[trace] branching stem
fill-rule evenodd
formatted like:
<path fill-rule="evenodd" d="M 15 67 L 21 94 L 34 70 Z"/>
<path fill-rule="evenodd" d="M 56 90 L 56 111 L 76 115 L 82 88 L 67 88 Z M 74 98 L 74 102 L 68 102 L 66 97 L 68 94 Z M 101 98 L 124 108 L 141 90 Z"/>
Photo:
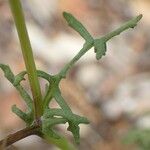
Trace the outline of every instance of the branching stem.
<path fill-rule="evenodd" d="M 41 127 L 37 126 L 32 126 L 34 127 L 28 127 L 18 131 L 14 133 L 7 136 L 7 137 L 0 141 L 0 149 L 2 146 L 5 147 L 9 146 L 18 141 L 25 138 L 26 137 L 30 136 L 31 135 L 38 135 L 39 133 L 39 128 Z"/>

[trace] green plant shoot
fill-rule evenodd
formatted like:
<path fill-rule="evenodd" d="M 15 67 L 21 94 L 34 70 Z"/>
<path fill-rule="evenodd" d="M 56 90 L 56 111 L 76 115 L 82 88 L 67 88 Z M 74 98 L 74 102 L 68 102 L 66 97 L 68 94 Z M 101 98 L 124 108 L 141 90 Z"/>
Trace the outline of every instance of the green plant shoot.
<path fill-rule="evenodd" d="M 25 23 L 21 5 L 20 0 L 9 0 L 12 12 L 18 33 L 21 45 L 22 52 L 23 54 L 26 67 L 26 70 L 16 75 L 15 76 L 8 65 L 0 64 L 0 67 L 4 73 L 5 76 L 16 89 L 19 93 L 27 106 L 27 110 L 28 111 L 24 112 L 15 105 L 12 106 L 12 111 L 20 118 L 26 123 L 27 127 L 31 127 L 38 126 L 37 132 L 39 136 L 49 141 L 49 140 L 56 145 L 62 149 L 67 150 L 75 148 L 70 148 L 70 146 L 59 133 L 55 131 L 54 127 L 59 124 L 64 124 L 68 123 L 68 128 L 67 130 L 71 132 L 74 137 L 76 143 L 79 144 L 80 142 L 80 124 L 88 124 L 89 122 L 87 118 L 74 114 L 71 109 L 63 97 L 59 85 L 61 80 L 66 77 L 66 75 L 76 62 L 89 50 L 94 47 L 96 55 L 96 59 L 99 60 L 106 53 L 107 47 L 106 45 L 109 40 L 115 36 L 130 28 L 134 28 L 142 17 L 142 14 L 136 17 L 127 22 L 117 29 L 99 38 L 94 38 L 82 24 L 80 21 L 79 21 L 72 15 L 70 13 L 64 12 L 63 15 L 69 26 L 79 33 L 85 41 L 83 47 L 77 54 L 74 58 L 61 69 L 59 73 L 55 75 L 51 75 L 43 71 L 36 69 L 32 50 Z M 26 81 L 24 77 L 27 73 L 29 81 L 32 91 L 32 98 L 28 93 L 23 87 L 21 83 L 22 81 Z M 47 82 L 46 86 L 45 95 L 42 97 L 38 78 L 44 78 Z M 58 104 L 59 104 L 60 108 L 50 108 L 49 105 L 54 98 Z M 64 141 L 65 145 L 63 143 Z"/>

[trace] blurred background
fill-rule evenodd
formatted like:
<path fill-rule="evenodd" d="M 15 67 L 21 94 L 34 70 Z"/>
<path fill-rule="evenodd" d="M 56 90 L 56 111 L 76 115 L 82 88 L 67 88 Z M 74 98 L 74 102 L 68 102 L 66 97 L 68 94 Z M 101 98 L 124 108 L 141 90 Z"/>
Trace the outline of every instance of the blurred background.
<path fill-rule="evenodd" d="M 118 27 L 124 22 L 142 13 L 143 17 L 141 21 L 134 30 L 131 29 L 114 38 L 107 43 L 107 54 L 100 61 L 96 61 L 94 51 L 91 50 L 76 64 L 67 77 L 61 84 L 63 94 L 67 102 L 76 113 L 87 117 L 90 121 L 90 125 L 81 125 L 81 144 L 76 148 L 80 150 L 130 150 L 128 149 L 136 150 L 140 149 L 145 150 L 150 150 L 150 117 L 149 113 L 150 107 L 150 44 L 150 15 L 149 11 L 150 7 L 150 0 L 58 0 L 22 0 L 26 18 L 26 21 L 35 57 L 37 68 L 48 72 L 51 74 L 55 74 L 82 48 L 84 41 L 79 34 L 72 30 L 65 21 L 62 16 L 62 12 L 66 11 L 71 13 L 83 23 L 94 37 L 99 37 L 109 32 Z M 20 49 L 20 46 L 10 11 L 8 1 L 4 0 L 0 0 L 0 63 L 9 64 L 16 75 L 25 68 Z M 16 91 L 9 82 L 5 79 L 2 71 L 0 71 L 0 139 L 8 134 L 16 131 L 26 126 L 23 122 L 11 112 L 11 106 L 15 104 L 24 110 L 26 105 L 20 99 Z M 33 150 L 56 150 L 57 148 L 52 145 L 47 144 L 46 142 L 35 136 L 31 136 L 14 144 L 10 149 Z M 73 141 L 72 135 L 66 131 L 66 127 L 64 126 L 58 129 L 67 136 L 67 138 Z M 25 84 L 27 88 L 29 86 Z"/>

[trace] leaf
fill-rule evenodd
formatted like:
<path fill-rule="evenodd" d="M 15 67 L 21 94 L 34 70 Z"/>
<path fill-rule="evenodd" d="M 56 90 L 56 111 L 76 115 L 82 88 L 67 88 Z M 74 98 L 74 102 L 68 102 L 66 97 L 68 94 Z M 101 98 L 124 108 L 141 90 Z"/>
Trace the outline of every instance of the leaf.
<path fill-rule="evenodd" d="M 54 93 L 54 97 L 57 102 L 61 108 L 65 111 L 70 112 L 72 112 L 70 108 L 66 102 L 65 101 L 61 94 L 60 90 L 57 88 L 56 87 L 56 91 Z"/>
<path fill-rule="evenodd" d="M 29 95 L 20 84 L 20 83 L 24 78 L 25 73 L 26 75 L 26 71 L 24 71 L 15 76 L 14 75 L 11 70 L 9 66 L 8 65 L 0 64 L 0 67 L 3 71 L 5 76 L 13 85 L 19 92 L 21 96 L 25 101 L 28 107 L 29 112 L 32 113 L 33 109 L 33 104 L 32 100 Z M 17 113 L 16 114 L 20 112 L 20 116 L 21 114 L 23 117 L 23 112 L 21 112 L 21 110 L 15 106 L 11 107 L 14 109 L 11 109 L 15 112 L 13 113 Z"/>
<path fill-rule="evenodd" d="M 65 12 L 63 12 L 63 15 L 66 20 L 67 21 L 69 26 L 71 27 L 76 31 L 87 41 L 93 41 L 93 39 L 89 32 L 87 30 L 83 25 L 83 24 L 78 21 L 72 14 Z"/>
<path fill-rule="evenodd" d="M 25 122 L 29 125 L 32 123 L 30 116 L 29 116 L 21 110 L 15 105 L 13 105 L 12 108 L 12 112 L 14 113 Z"/>
<path fill-rule="evenodd" d="M 37 70 L 37 74 L 39 78 L 40 77 L 43 78 L 49 82 L 51 82 L 51 80 L 52 76 L 45 72 L 40 70 Z M 24 77 L 27 73 L 27 71 L 23 71 L 21 72 L 17 75 L 15 77 L 14 85 L 18 85 L 23 79 L 24 81 Z"/>
<path fill-rule="evenodd" d="M 37 74 L 39 78 L 40 77 L 43 78 L 49 82 L 51 82 L 51 78 L 53 77 L 49 74 L 43 71 L 39 70 L 37 70 Z"/>
<path fill-rule="evenodd" d="M 72 132 L 73 135 L 76 143 L 79 144 L 80 142 L 80 132 L 79 134 L 80 129 L 79 124 L 84 123 L 84 124 L 88 124 L 89 122 L 85 117 L 81 117 L 77 115 L 73 114 L 72 113 L 72 117 L 70 117 L 69 122 L 68 120 L 69 126 L 67 130 Z"/>
<path fill-rule="evenodd" d="M 104 36 L 105 40 L 107 41 L 114 37 L 118 35 L 126 30 L 131 29 L 129 28 L 134 28 L 140 20 L 142 17 L 142 15 L 140 15 L 126 22 L 118 28 L 115 30 L 109 33 Z"/>
<path fill-rule="evenodd" d="M 8 65 L 0 64 L 0 68 L 3 70 L 4 74 L 5 77 L 12 83 L 13 83 L 15 78 L 14 75 L 11 70 L 9 66 Z"/>
<path fill-rule="evenodd" d="M 74 137 L 76 143 L 79 144 L 80 142 L 80 132 L 79 134 L 80 129 L 79 125 L 74 124 L 73 122 L 69 122 L 69 127 L 66 129 L 69 131 L 71 131 Z"/>
<path fill-rule="evenodd" d="M 21 96 L 24 100 L 28 107 L 29 109 L 30 107 L 30 111 L 33 111 L 33 102 L 30 96 L 24 89 L 21 85 L 17 85 L 19 86 L 16 86 L 16 88 L 19 92 Z"/>
<path fill-rule="evenodd" d="M 101 38 L 97 39 L 94 40 L 94 47 L 96 55 L 96 59 L 98 60 L 104 56 L 106 52 L 107 49 L 106 42 L 112 38 L 118 35 L 126 30 L 130 28 L 134 28 L 137 24 L 138 22 L 142 17 L 142 15 L 140 15 L 128 21 L 122 25 L 122 26 L 115 30 L 107 34 Z"/>
<path fill-rule="evenodd" d="M 96 54 L 96 58 L 98 61 L 101 57 L 102 59 L 102 56 L 104 56 L 106 52 L 107 48 L 106 50 L 106 43 L 105 39 L 101 38 L 99 39 L 95 39 L 94 42 L 94 49 Z"/>
<path fill-rule="evenodd" d="M 68 124 L 69 124 L 68 131 L 71 131 L 74 137 L 76 143 L 79 144 L 80 139 L 79 130 L 80 129 L 79 124 L 84 123 L 84 124 L 88 124 L 90 122 L 84 117 L 82 117 L 72 113 L 73 112 L 68 111 L 64 111 L 63 109 L 52 108 L 54 109 L 46 109 L 46 111 L 44 113 L 43 117 L 49 121 L 50 121 L 50 123 L 53 121 L 47 119 L 50 118 L 50 119 L 56 116 L 57 117 L 61 117 L 67 120 Z"/>
<path fill-rule="evenodd" d="M 15 87 L 19 92 L 21 96 L 25 101 L 27 105 L 30 109 L 29 108 L 29 113 L 31 112 L 32 114 L 33 108 L 33 102 L 30 96 L 24 89 L 20 84 L 21 81 L 24 80 L 24 76 L 28 73 L 25 71 L 20 72 L 19 74 L 15 76 L 15 79 L 13 84 Z M 52 76 L 45 72 L 40 70 L 37 70 L 37 73 L 38 77 L 39 77 L 46 79 L 50 84 Z"/>
<path fill-rule="evenodd" d="M 26 71 L 22 71 L 22 72 L 16 75 L 15 78 L 13 85 L 15 86 L 19 85 L 22 80 L 25 80 L 24 76 L 28 73 Z"/>
<path fill-rule="evenodd" d="M 47 135 L 54 138 L 59 139 L 60 137 L 52 128 L 53 126 L 58 124 L 62 124 L 66 123 L 66 120 L 62 118 L 51 118 L 47 119 L 43 118 L 42 121 L 42 132 Z"/>

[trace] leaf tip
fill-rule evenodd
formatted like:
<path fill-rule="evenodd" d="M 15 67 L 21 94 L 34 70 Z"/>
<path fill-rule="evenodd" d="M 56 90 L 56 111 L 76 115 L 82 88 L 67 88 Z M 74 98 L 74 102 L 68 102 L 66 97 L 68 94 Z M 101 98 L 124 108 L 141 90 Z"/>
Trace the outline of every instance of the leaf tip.
<path fill-rule="evenodd" d="M 132 20 L 133 22 L 130 27 L 133 28 L 137 25 L 138 22 L 142 19 L 143 15 L 141 14 L 139 15 Z"/>
<path fill-rule="evenodd" d="M 63 11 L 62 14 L 64 16 L 64 18 L 67 12 Z"/>
<path fill-rule="evenodd" d="M 99 60 L 104 56 L 107 55 L 105 53 L 102 55 L 96 54 L 96 59 Z M 88 123 L 87 122 L 87 124 L 88 124 Z"/>
<path fill-rule="evenodd" d="M 11 109 L 13 113 L 16 109 L 16 105 L 15 104 L 11 106 Z"/>
<path fill-rule="evenodd" d="M 139 14 L 141 15 L 138 15 L 136 19 L 138 20 L 136 21 L 140 21 L 142 19 L 143 15 L 144 14 Z"/>
<path fill-rule="evenodd" d="M 69 13 L 64 11 L 63 14 L 63 16 L 67 21 L 70 14 Z"/>

